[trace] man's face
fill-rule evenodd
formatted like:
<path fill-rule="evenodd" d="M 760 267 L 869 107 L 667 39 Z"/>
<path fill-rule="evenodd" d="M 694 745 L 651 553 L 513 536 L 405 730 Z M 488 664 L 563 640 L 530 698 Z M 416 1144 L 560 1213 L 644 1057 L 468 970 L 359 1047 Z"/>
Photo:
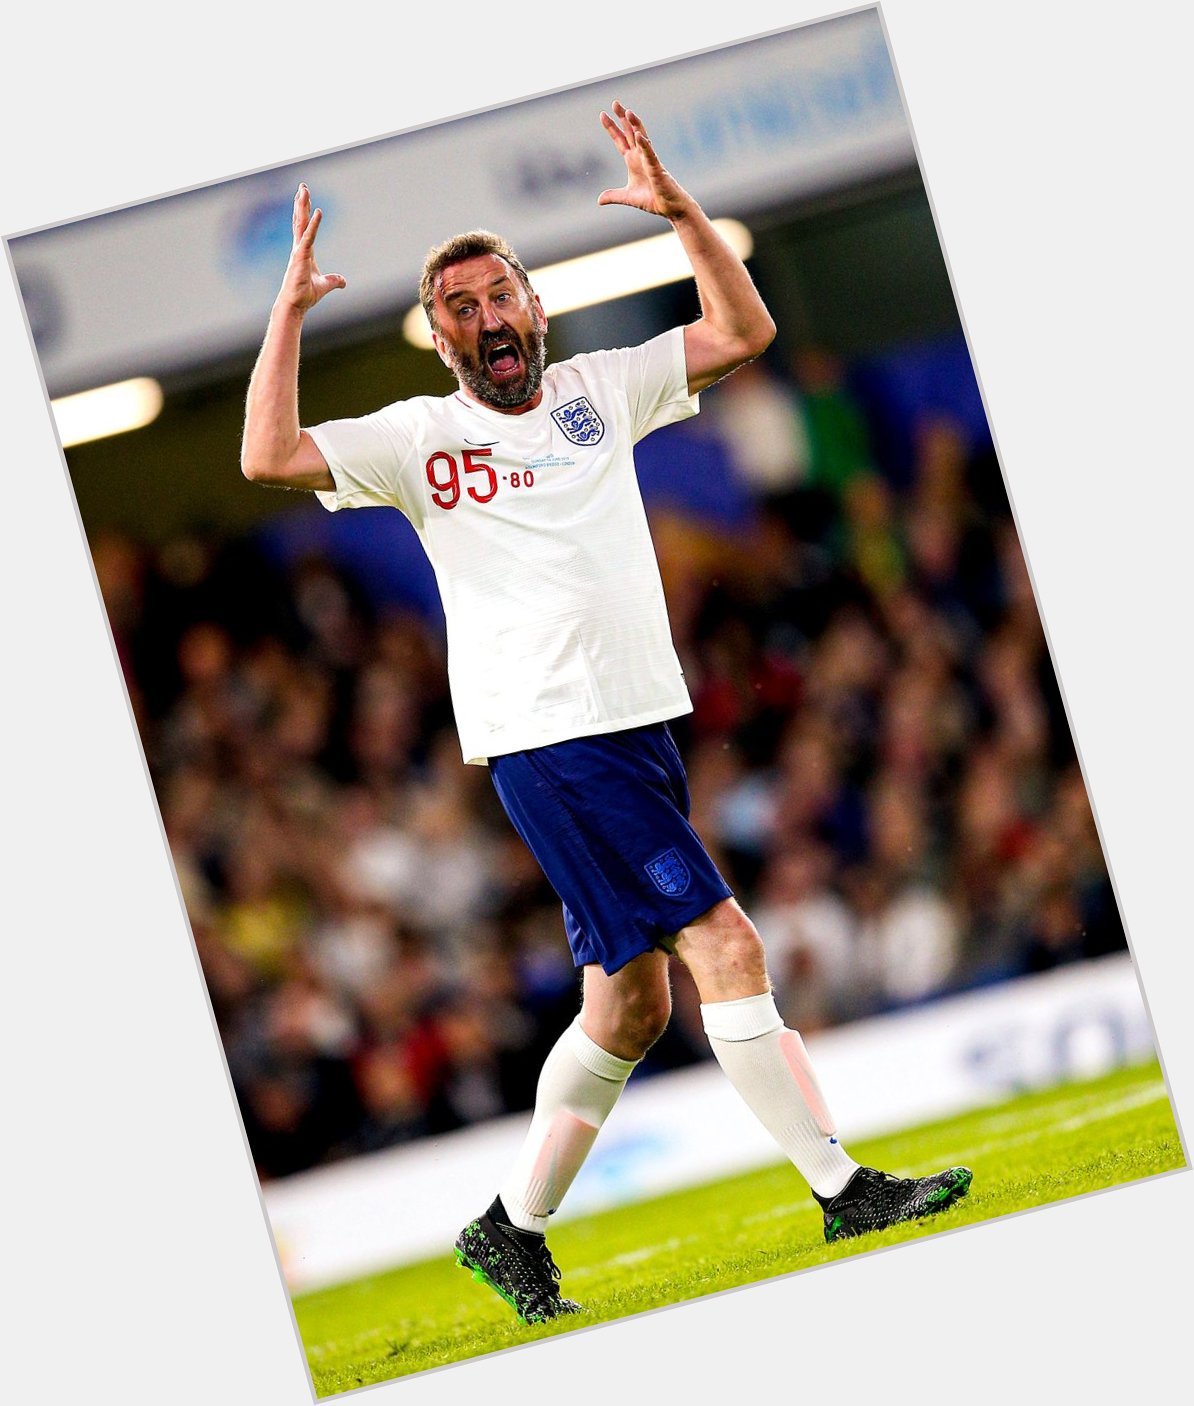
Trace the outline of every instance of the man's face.
<path fill-rule="evenodd" d="M 477 399 L 497 409 L 519 409 L 538 398 L 546 357 L 545 344 L 546 319 L 538 299 L 499 255 L 485 254 L 447 266 L 436 280 L 435 301 L 438 329 L 433 335 L 438 354 L 468 392 Z"/>

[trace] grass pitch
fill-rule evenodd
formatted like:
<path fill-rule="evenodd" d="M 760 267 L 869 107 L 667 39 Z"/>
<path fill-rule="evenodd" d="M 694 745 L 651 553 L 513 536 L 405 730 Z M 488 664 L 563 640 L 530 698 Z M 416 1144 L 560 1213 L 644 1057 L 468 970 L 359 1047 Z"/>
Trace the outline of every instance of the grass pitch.
<path fill-rule="evenodd" d="M 932 1218 L 826 1246 L 822 1237 L 822 1216 L 805 1185 L 788 1163 L 559 1225 L 550 1236 L 553 1253 L 563 1272 L 562 1291 L 586 1305 L 585 1314 L 525 1328 L 501 1299 L 456 1265 L 449 1245 L 439 1258 L 294 1298 L 294 1308 L 316 1391 L 322 1397 L 813 1266 L 1187 1166 L 1159 1068 L 1154 1062 L 1088 1082 L 1073 1083 L 903 1133 L 850 1146 L 856 1160 L 902 1175 L 920 1175 L 961 1162 L 976 1174 L 968 1198 Z M 462 1208 L 462 1224 L 477 1208 Z"/>

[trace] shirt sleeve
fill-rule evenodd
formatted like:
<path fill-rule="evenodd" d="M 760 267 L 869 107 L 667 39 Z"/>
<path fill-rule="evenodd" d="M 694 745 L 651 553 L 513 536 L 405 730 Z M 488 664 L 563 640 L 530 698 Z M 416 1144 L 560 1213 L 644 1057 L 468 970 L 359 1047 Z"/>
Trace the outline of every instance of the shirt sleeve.
<path fill-rule="evenodd" d="M 662 426 L 692 417 L 699 412 L 699 396 L 688 393 L 683 327 L 676 327 L 637 347 L 626 350 L 626 383 L 635 442 Z"/>
<path fill-rule="evenodd" d="M 324 422 L 307 430 L 326 462 L 335 484 L 334 490 L 317 491 L 315 496 L 328 511 L 368 506 L 391 506 L 406 511 L 402 480 L 413 438 L 404 426 L 400 403 L 364 417 Z"/>
<path fill-rule="evenodd" d="M 575 358 L 575 363 L 589 368 L 600 378 L 619 386 L 628 403 L 633 444 L 662 426 L 694 416 L 699 412 L 699 397 L 688 393 L 683 327 L 676 327 L 638 346 L 594 352 Z"/>

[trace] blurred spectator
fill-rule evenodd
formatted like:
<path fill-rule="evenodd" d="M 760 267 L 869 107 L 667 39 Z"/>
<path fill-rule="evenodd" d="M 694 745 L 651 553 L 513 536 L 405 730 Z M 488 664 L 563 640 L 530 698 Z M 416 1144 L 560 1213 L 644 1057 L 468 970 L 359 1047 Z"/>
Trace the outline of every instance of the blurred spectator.
<path fill-rule="evenodd" d="M 767 953 L 768 970 L 776 993 L 777 1004 L 788 1025 L 812 1032 L 848 1020 L 864 1011 L 866 1005 L 859 987 L 859 937 L 856 917 L 841 895 L 828 886 L 833 867 L 832 854 L 822 846 L 810 844 L 776 856 L 766 870 L 752 914 Z"/>
<path fill-rule="evenodd" d="M 803 403 L 793 384 L 770 371 L 763 360 L 749 362 L 707 394 L 704 410 L 710 410 L 713 425 L 726 443 L 733 466 L 755 496 L 763 499 L 788 493 L 808 483 L 811 467 L 811 446 Z"/>
<path fill-rule="evenodd" d="M 907 554 L 896 524 L 892 494 L 881 476 L 868 470 L 857 474 L 845 485 L 842 495 L 842 538 L 840 553 L 846 569 L 856 576 L 870 596 L 881 604 L 902 586 L 907 572 Z"/>
<path fill-rule="evenodd" d="M 845 363 L 842 358 L 826 347 L 809 345 L 797 350 L 792 359 L 793 379 L 801 394 L 811 451 L 811 476 L 814 483 L 838 499 L 855 476 L 872 468 L 871 438 L 863 409 L 847 388 Z"/>
<path fill-rule="evenodd" d="M 859 933 L 862 967 L 869 981 L 875 1008 L 881 1011 L 909 1004 L 940 994 L 949 987 L 957 959 L 958 935 L 956 915 L 941 894 L 926 884 L 889 885 L 873 871 L 868 871 L 854 891 L 861 918 Z"/>

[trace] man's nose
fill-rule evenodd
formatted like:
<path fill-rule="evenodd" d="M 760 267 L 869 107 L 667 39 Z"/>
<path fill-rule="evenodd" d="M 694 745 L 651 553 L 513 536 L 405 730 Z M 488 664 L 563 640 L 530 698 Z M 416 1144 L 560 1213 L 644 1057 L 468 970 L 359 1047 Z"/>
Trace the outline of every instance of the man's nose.
<path fill-rule="evenodd" d="M 503 322 L 498 310 L 492 305 L 487 303 L 482 305 L 483 326 L 486 331 L 495 330 L 503 326 Z"/>

